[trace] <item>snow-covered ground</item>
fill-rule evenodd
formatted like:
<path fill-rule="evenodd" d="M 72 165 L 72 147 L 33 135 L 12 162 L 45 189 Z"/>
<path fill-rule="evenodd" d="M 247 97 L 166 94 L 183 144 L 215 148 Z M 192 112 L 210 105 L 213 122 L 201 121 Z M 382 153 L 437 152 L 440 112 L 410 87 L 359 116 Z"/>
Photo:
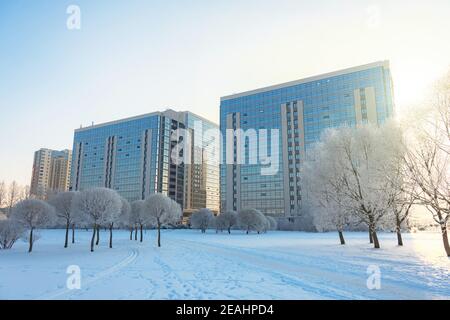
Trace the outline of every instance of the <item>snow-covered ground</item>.
<path fill-rule="evenodd" d="M 102 232 L 100 245 L 94 253 L 89 252 L 90 232 L 82 231 L 77 232 L 77 243 L 66 249 L 62 248 L 63 230 L 41 231 L 41 239 L 35 243 L 34 253 L 27 254 L 27 243 L 18 242 L 12 250 L 0 252 L 0 299 L 7 299 L 450 299 L 450 259 L 445 256 L 440 235 L 436 233 L 404 234 L 405 248 L 396 247 L 395 234 L 380 234 L 382 249 L 376 250 L 370 247 L 366 233 L 346 233 L 347 246 L 339 246 L 336 233 L 317 234 L 296 232 L 275 232 L 247 235 L 235 230 L 232 234 L 217 234 L 213 231 L 203 234 L 194 230 L 163 230 L 162 235 L 162 248 L 155 247 L 156 231 L 147 231 L 143 243 L 128 240 L 129 232 L 117 230 L 114 234 L 114 249 L 107 248 L 107 233 Z M 70 290 L 66 288 L 67 268 L 71 265 L 79 265 L 81 272 L 81 289 Z M 374 270 L 380 269 L 381 289 L 369 290 L 367 284 L 369 265 Z"/>

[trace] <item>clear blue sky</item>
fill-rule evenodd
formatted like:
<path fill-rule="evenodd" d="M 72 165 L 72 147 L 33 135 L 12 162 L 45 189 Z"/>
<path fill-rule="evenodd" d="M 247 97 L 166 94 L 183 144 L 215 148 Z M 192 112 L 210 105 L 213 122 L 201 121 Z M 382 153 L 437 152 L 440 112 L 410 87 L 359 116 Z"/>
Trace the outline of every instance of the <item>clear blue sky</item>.
<path fill-rule="evenodd" d="M 450 4 L 449 0 L 421 1 L 319 1 L 284 0 L 145 1 L 40 1 L 2 0 L 0 7 L 0 179 L 9 182 L 14 179 L 23 184 L 29 184 L 34 151 L 42 147 L 60 149 L 72 147 L 73 130 L 83 124 L 97 123 L 172 107 L 178 110 L 188 109 L 218 122 L 219 98 L 224 95 L 383 59 L 390 59 L 393 71 L 397 102 L 400 109 L 415 101 L 427 84 L 450 66 L 449 20 Z M 66 27 L 66 8 L 73 3 L 81 8 L 81 30 L 69 31 Z"/>

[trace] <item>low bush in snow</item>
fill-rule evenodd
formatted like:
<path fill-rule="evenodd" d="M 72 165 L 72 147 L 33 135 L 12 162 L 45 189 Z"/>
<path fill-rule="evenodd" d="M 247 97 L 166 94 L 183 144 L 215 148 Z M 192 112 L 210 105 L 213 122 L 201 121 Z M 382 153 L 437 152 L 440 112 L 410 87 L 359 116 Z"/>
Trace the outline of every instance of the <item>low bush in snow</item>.
<path fill-rule="evenodd" d="M 11 249 L 15 242 L 23 236 L 24 230 L 23 226 L 15 220 L 7 219 L 2 219 L 0 222 L 0 249 Z"/>

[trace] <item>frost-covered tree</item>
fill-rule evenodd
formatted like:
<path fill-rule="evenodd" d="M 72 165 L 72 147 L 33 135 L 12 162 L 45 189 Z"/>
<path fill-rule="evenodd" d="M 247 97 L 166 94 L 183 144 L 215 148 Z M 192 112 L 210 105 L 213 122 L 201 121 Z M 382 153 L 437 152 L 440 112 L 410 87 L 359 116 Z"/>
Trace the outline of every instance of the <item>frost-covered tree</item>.
<path fill-rule="evenodd" d="M 247 234 L 252 230 L 253 230 L 259 233 L 265 229 L 266 225 L 266 220 L 263 214 L 259 210 L 255 209 L 244 209 L 239 212 L 237 216 L 238 224 L 244 231 L 245 229 Z"/>
<path fill-rule="evenodd" d="M 91 252 L 94 252 L 94 244 L 96 233 L 97 235 L 97 244 L 99 240 L 99 231 L 100 225 L 106 221 L 110 221 L 107 216 L 111 213 L 115 213 L 120 212 L 121 204 L 120 199 L 115 191 L 107 188 L 93 188 L 79 192 L 73 199 L 73 209 L 81 215 L 86 225 L 91 225 L 93 228 L 93 232 L 91 240 Z"/>
<path fill-rule="evenodd" d="M 425 139 L 421 139 L 410 149 L 405 157 L 405 162 L 408 164 L 410 178 L 417 182 L 418 188 L 413 191 L 413 195 L 419 203 L 425 206 L 432 215 L 434 220 L 439 224 L 442 234 L 444 247 L 448 256 L 450 256 L 450 249 L 447 232 L 450 215 L 450 173 L 450 157 L 439 150 L 438 146 Z"/>
<path fill-rule="evenodd" d="M 385 164 L 391 162 L 396 155 L 392 152 L 392 148 L 386 147 L 386 141 L 392 138 L 392 131 L 382 127 L 367 125 L 354 129 L 348 127 L 327 130 L 322 136 L 317 151 L 314 155 L 315 159 L 323 168 L 322 172 L 326 183 L 318 193 L 323 195 L 321 201 L 326 205 L 330 198 L 335 207 L 334 212 L 338 212 L 334 220 L 345 222 L 346 214 L 351 213 L 368 226 L 370 236 L 376 249 L 380 247 L 377 235 L 377 231 L 381 226 L 391 208 L 393 199 L 391 190 L 392 184 L 389 178 L 390 173 L 382 172 L 388 168 Z"/>
<path fill-rule="evenodd" d="M 277 221 L 274 217 L 270 216 L 266 216 L 266 218 L 269 224 L 269 230 L 277 230 L 278 224 L 277 225 Z"/>
<path fill-rule="evenodd" d="M 200 209 L 192 214 L 190 218 L 190 223 L 192 227 L 196 229 L 200 229 L 202 233 L 205 233 L 209 226 L 213 223 L 214 217 L 212 211 L 206 208 L 202 208 L 204 209 Z"/>
<path fill-rule="evenodd" d="M 426 126 L 428 127 L 425 131 L 429 139 L 433 141 L 433 143 L 437 145 L 442 152 L 448 155 L 450 154 L 450 69 L 446 75 L 437 81 L 431 94 L 431 98 L 429 99 L 427 111 L 429 111 L 428 114 Z"/>
<path fill-rule="evenodd" d="M 450 256 L 450 246 L 448 238 L 448 227 L 450 219 L 450 119 L 450 72 L 447 77 L 438 82 L 430 100 L 425 107 L 425 113 L 418 123 L 417 127 L 409 131 L 405 140 L 405 147 L 406 151 L 403 159 L 407 168 L 406 172 L 409 179 L 417 184 L 417 188 L 411 189 L 411 194 L 419 204 L 425 206 L 441 229 L 443 243 L 447 256 Z"/>
<path fill-rule="evenodd" d="M 121 197 L 121 209 L 118 221 L 119 226 L 123 228 L 130 229 L 130 222 L 131 206 L 130 204 L 125 198 Z M 131 231 L 130 236 L 130 240 L 132 240 L 132 231 Z M 132 226 L 131 230 L 133 229 L 133 227 Z"/>
<path fill-rule="evenodd" d="M 217 216 L 216 216 L 213 214 L 211 219 L 208 225 L 208 229 L 214 229 L 218 234 L 219 230 L 222 231 L 223 231 L 223 228 L 222 228 L 218 225 Z"/>
<path fill-rule="evenodd" d="M 64 248 L 68 247 L 69 232 L 69 228 L 72 227 L 72 244 L 75 240 L 75 223 L 74 216 L 72 208 L 72 201 L 77 192 L 71 192 L 61 192 L 56 194 L 49 198 L 48 202 L 55 208 L 56 215 L 59 221 L 58 222 L 65 225 L 65 239 Z"/>
<path fill-rule="evenodd" d="M 148 211 L 144 210 L 144 200 L 136 200 L 131 203 L 130 222 L 129 221 L 130 231 L 130 241 L 132 238 L 133 227 L 134 228 L 135 236 L 135 240 L 137 240 L 137 236 L 138 228 L 140 229 L 140 242 L 144 241 L 143 240 L 143 227 L 150 224 L 152 219 Z"/>
<path fill-rule="evenodd" d="M 222 232 L 226 229 L 226 227 L 225 222 L 223 218 L 219 218 L 219 216 L 222 214 L 218 214 L 218 215 L 214 217 L 214 220 L 213 224 L 215 228 L 217 234 L 219 231 Z"/>
<path fill-rule="evenodd" d="M 268 233 L 266 232 L 270 230 L 270 222 L 264 214 L 263 215 L 264 219 L 262 230 L 260 230 L 264 233 Z"/>
<path fill-rule="evenodd" d="M 260 223 L 256 224 L 255 229 L 256 230 L 258 234 L 262 232 L 266 232 L 269 228 L 270 227 L 270 223 L 267 219 L 265 215 L 261 212 L 259 210 L 259 222 Z"/>
<path fill-rule="evenodd" d="M 23 200 L 16 204 L 13 209 L 10 218 L 20 223 L 25 229 L 29 230 L 29 248 L 28 252 L 32 252 L 33 244 L 36 239 L 33 238 L 34 231 L 38 228 L 51 227 L 56 221 L 56 217 L 55 213 L 54 208 L 45 202 L 40 200 L 33 199 Z"/>
<path fill-rule="evenodd" d="M 226 211 L 226 212 L 219 214 L 216 218 L 216 227 L 220 229 L 221 230 L 226 229 L 230 235 L 231 231 L 231 228 L 236 225 L 237 225 L 237 213 L 234 211 Z"/>
<path fill-rule="evenodd" d="M 415 202 L 415 198 L 411 195 L 401 191 L 400 190 L 398 194 L 392 205 L 392 213 L 394 220 L 397 237 L 397 241 L 399 246 L 403 246 L 403 240 L 401 232 L 402 226 L 406 223 L 409 216 L 411 212 L 411 209 Z"/>
<path fill-rule="evenodd" d="M 183 216 L 183 211 L 180 204 L 175 201 L 171 199 L 169 200 L 171 200 L 169 204 L 169 215 L 166 219 L 165 225 L 172 227 L 175 227 L 180 224 Z M 153 218 L 149 221 L 155 226 L 156 226 L 156 222 L 155 224 L 156 219 Z"/>
<path fill-rule="evenodd" d="M 114 192 L 112 194 L 111 192 L 110 206 L 109 210 L 103 216 L 102 221 L 102 225 L 106 226 L 108 228 L 109 232 L 109 248 L 112 248 L 113 233 L 114 225 L 115 223 L 119 223 L 120 221 L 120 216 L 123 204 L 122 200 L 118 193 L 116 191 L 112 190 L 110 190 Z"/>
<path fill-rule="evenodd" d="M 330 201 L 326 207 L 321 206 L 317 206 L 315 210 L 315 214 L 313 218 L 313 221 L 315 229 L 320 232 L 334 230 L 338 232 L 339 239 L 341 245 L 345 245 L 346 243 L 344 235 L 344 231 L 348 228 L 351 228 L 354 222 L 356 225 L 356 220 L 354 216 L 346 209 L 342 206 L 335 202 Z"/>
<path fill-rule="evenodd" d="M 7 205 L 7 215 L 10 215 L 14 206 L 20 201 L 20 196 L 21 192 L 20 191 L 20 187 L 16 181 L 13 181 L 9 186 L 7 193 L 7 201 L 6 199 Z"/>
<path fill-rule="evenodd" d="M 348 225 L 350 221 L 350 211 L 344 205 L 345 198 L 342 187 L 345 181 L 344 172 L 338 171 L 338 164 L 334 160 L 334 155 L 326 150 L 323 142 L 316 144 L 309 153 L 307 158 L 302 167 L 301 175 L 305 185 L 304 192 L 304 197 L 305 207 L 314 208 L 314 212 L 313 223 L 316 230 L 320 231 L 337 230 L 341 245 L 345 245 L 344 230 Z"/>
<path fill-rule="evenodd" d="M 22 199 L 23 200 L 32 198 L 30 186 L 28 185 L 26 185 L 21 188 L 21 192 L 20 199 Z"/>
<path fill-rule="evenodd" d="M 4 181 L 1 181 L 0 184 L 0 208 L 2 208 L 6 205 L 7 199 L 7 189 L 6 185 Z"/>
<path fill-rule="evenodd" d="M 22 224 L 17 221 L 13 219 L 5 219 L 0 221 L 0 249 L 11 249 L 15 242 L 22 237 L 24 230 Z"/>
<path fill-rule="evenodd" d="M 393 161 L 387 161 L 384 167 L 381 168 L 380 174 L 383 174 L 387 176 L 389 183 L 386 193 L 391 204 L 390 213 L 387 218 L 386 224 L 389 226 L 393 226 L 396 231 L 398 245 L 403 247 L 403 238 L 401 232 L 402 228 L 407 222 L 413 206 L 416 202 L 416 198 L 413 191 L 417 189 L 417 184 L 407 176 L 407 167 L 402 159 L 404 155 L 404 149 L 401 142 L 397 143 L 402 140 L 403 132 L 399 129 L 397 136 L 387 141 L 386 140 L 387 147 L 394 146 L 394 153 L 398 154 L 390 159 Z"/>
<path fill-rule="evenodd" d="M 141 221 L 142 211 L 144 200 L 137 200 L 130 203 L 131 207 L 130 215 L 129 220 L 130 236 L 130 240 L 132 240 L 133 234 L 133 230 L 134 232 L 134 240 L 137 241 L 137 236 L 139 221 Z"/>
<path fill-rule="evenodd" d="M 174 224 L 179 222 L 182 215 L 182 211 L 180 205 L 168 197 L 160 193 L 156 193 L 151 195 L 144 200 L 143 209 L 154 221 L 156 225 L 157 229 L 157 243 L 159 248 L 161 245 L 161 226 L 168 224 Z"/>

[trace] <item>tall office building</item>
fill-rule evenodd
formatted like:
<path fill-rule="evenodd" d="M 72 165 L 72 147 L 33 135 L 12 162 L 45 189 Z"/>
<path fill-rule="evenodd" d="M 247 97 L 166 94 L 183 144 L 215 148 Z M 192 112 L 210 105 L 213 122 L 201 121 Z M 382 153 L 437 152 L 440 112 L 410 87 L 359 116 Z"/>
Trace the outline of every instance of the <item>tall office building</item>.
<path fill-rule="evenodd" d="M 354 126 L 366 123 L 380 124 L 393 115 L 392 81 L 388 61 L 383 61 L 268 87 L 223 97 L 220 106 L 220 125 L 226 148 L 222 149 L 223 159 L 231 159 L 221 166 L 220 172 L 221 190 L 221 210 L 239 210 L 245 208 L 256 208 L 267 214 L 280 217 L 291 217 L 297 215 L 301 207 L 302 197 L 300 175 L 300 166 L 309 147 L 318 140 L 322 132 L 327 128 L 345 125 Z M 262 148 L 248 142 L 247 133 L 251 130 L 267 129 L 269 134 L 279 132 L 276 144 L 268 139 L 268 149 L 273 145 L 271 156 L 278 161 L 279 167 L 273 174 L 261 174 L 261 169 L 266 167 L 259 162 L 237 161 L 240 153 L 247 157 L 258 153 Z M 243 139 L 232 135 L 234 141 L 229 149 L 226 134 L 227 129 L 237 130 L 241 128 L 244 133 Z"/>
<path fill-rule="evenodd" d="M 46 199 L 50 194 L 69 190 L 72 151 L 68 150 L 57 151 L 43 148 L 35 152 L 34 157 L 32 176 L 30 187 L 30 195 L 40 199 Z"/>
<path fill-rule="evenodd" d="M 208 128 L 219 128 L 214 123 L 188 112 L 177 112 L 169 109 L 163 112 L 157 112 L 83 128 L 77 129 L 74 135 L 71 190 L 83 190 L 93 187 L 105 187 L 114 189 L 125 198 L 130 201 L 146 198 L 149 194 L 162 193 L 167 195 L 179 203 L 186 213 L 206 207 L 218 212 L 219 204 L 219 165 L 208 162 L 208 151 L 206 147 L 207 141 L 203 141 L 202 131 Z M 193 157 L 200 154 L 202 161 L 172 161 L 172 155 L 185 137 L 179 131 L 189 132 L 190 142 L 179 154 L 184 157 Z"/>
<path fill-rule="evenodd" d="M 220 202 L 220 194 L 219 190 L 220 186 L 219 180 L 220 180 L 219 160 L 220 154 L 220 141 L 215 140 L 211 142 L 211 137 L 206 133 L 209 131 L 213 133 L 219 130 L 218 125 L 204 118 L 189 112 L 184 112 L 184 120 L 187 128 L 190 132 L 191 141 L 190 164 L 185 165 L 185 212 L 189 213 L 199 208 L 209 208 L 215 212 L 219 212 Z"/>

